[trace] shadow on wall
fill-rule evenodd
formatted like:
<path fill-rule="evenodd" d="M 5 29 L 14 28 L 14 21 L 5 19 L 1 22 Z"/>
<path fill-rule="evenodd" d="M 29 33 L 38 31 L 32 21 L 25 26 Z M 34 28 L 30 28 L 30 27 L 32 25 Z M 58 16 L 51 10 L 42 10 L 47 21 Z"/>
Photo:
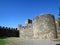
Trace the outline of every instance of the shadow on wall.
<path fill-rule="evenodd" d="M 56 45 L 60 45 L 60 44 L 56 44 Z"/>
<path fill-rule="evenodd" d="M 1 27 L 0 25 L 0 38 L 4 38 L 11 37 L 19 37 L 19 30 L 16 29 L 18 28 L 13 28 Z"/>

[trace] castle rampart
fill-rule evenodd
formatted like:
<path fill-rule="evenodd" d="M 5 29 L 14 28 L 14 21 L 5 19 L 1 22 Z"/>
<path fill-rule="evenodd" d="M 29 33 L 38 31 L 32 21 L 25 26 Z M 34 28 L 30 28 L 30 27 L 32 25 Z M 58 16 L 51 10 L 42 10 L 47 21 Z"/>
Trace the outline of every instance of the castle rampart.
<path fill-rule="evenodd" d="M 20 25 L 18 26 L 18 29 L 20 33 L 20 38 L 23 38 L 23 39 L 54 39 L 57 38 L 57 29 L 56 29 L 55 19 L 53 15 L 50 14 L 43 14 L 39 16 L 36 16 L 36 17 L 35 16 L 33 22 L 32 22 L 32 20 L 29 19 L 27 19 L 25 23 L 25 26 Z M 30 21 L 30 22 L 29 21 Z M 33 24 L 32 24 L 33 23 Z"/>

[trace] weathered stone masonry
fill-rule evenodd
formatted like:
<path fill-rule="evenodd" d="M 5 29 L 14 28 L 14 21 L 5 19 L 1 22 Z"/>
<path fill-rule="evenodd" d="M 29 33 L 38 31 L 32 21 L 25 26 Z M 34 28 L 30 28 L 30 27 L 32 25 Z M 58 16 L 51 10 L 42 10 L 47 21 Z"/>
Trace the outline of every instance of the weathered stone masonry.
<path fill-rule="evenodd" d="M 42 14 L 42 15 L 34 17 L 33 23 L 32 24 L 32 20 L 28 19 L 26 20 L 25 25 L 26 26 L 18 25 L 18 29 L 20 33 L 20 38 L 23 39 L 52 39 L 57 38 L 57 35 L 59 38 L 57 31 L 57 26 L 56 28 L 57 24 L 54 22 L 56 22 L 54 16 L 50 14 Z"/>
<path fill-rule="evenodd" d="M 55 20 L 53 16 L 49 14 L 45 15 L 40 15 L 40 17 L 35 17 L 33 27 L 34 25 L 34 30 L 33 28 L 34 32 L 33 30 L 34 34 L 34 38 L 45 39 L 57 38 L 55 37 L 57 36 L 56 33 L 55 24 L 54 20 Z M 37 34 L 37 38 L 36 36 Z"/>

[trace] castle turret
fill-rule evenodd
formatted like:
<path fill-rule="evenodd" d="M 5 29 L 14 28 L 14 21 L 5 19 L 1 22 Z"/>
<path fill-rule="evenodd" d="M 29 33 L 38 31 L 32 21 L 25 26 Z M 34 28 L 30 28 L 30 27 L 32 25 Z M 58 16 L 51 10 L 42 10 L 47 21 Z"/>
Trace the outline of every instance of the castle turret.
<path fill-rule="evenodd" d="M 25 26 L 29 26 L 28 27 L 32 25 L 32 20 L 28 19 L 25 21 Z"/>
<path fill-rule="evenodd" d="M 55 24 L 55 19 L 53 15 L 49 14 L 43 14 L 45 15 L 40 15 L 40 17 L 35 17 L 33 26 L 34 34 L 34 38 L 43 39 L 52 39 L 56 38 L 57 35 L 55 34 L 57 34 Z"/>

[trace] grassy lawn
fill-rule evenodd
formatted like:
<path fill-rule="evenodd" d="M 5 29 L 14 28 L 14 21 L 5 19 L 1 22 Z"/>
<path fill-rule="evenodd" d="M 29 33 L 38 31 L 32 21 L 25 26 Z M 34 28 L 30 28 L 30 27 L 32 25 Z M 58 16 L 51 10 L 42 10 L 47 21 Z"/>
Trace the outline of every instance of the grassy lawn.
<path fill-rule="evenodd" d="M 0 39 L 0 45 L 6 45 L 6 40 L 2 39 Z"/>

